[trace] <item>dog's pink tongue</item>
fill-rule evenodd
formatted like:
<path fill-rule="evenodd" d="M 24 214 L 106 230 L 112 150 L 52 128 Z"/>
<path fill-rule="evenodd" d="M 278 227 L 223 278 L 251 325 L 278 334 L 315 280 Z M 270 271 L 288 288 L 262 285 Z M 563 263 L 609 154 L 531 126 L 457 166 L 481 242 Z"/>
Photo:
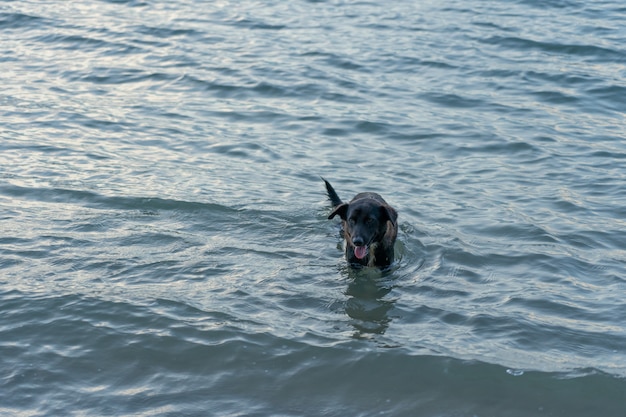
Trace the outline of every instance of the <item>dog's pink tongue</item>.
<path fill-rule="evenodd" d="M 359 259 L 363 259 L 367 254 L 367 246 L 356 246 L 354 249 L 354 253 L 357 258 Z"/>

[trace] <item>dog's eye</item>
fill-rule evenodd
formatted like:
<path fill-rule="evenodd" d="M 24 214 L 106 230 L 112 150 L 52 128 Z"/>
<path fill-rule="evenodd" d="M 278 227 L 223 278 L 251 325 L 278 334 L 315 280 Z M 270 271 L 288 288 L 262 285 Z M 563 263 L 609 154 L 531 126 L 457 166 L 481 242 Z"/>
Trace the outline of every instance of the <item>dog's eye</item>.
<path fill-rule="evenodd" d="M 366 219 L 366 224 L 372 224 L 374 222 L 374 218 L 370 218 L 372 217 Z"/>

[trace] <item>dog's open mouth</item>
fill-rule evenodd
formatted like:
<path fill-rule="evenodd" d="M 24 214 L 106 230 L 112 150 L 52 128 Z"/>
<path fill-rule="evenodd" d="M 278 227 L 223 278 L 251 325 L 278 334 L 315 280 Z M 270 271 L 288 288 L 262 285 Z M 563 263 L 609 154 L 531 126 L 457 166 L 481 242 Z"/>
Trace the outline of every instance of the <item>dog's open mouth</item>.
<path fill-rule="evenodd" d="M 354 252 L 355 256 L 359 259 L 362 259 L 366 257 L 368 250 L 367 246 L 355 246 L 354 248 Z"/>

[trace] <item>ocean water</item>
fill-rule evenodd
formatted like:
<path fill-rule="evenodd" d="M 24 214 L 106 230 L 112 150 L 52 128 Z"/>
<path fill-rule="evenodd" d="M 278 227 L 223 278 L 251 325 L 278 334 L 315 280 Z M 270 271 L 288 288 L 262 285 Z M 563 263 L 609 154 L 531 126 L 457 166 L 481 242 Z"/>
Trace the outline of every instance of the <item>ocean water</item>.
<path fill-rule="evenodd" d="M 626 6 L 618 0 L 329 1 L 38 1 L 0 2 L 0 386 L 0 416 L 594 416 L 626 416 Z M 345 200 L 362 191 L 376 191 L 398 210 L 400 230 L 395 261 L 389 271 L 348 268 L 343 257 L 338 221 L 326 219 L 330 211 L 321 176 L 329 180 Z"/>

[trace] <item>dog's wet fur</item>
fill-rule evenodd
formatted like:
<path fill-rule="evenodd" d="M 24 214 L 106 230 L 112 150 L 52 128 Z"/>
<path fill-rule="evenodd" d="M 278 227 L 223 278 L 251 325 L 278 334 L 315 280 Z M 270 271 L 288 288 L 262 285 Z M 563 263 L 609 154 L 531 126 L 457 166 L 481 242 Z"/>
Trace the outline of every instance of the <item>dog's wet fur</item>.
<path fill-rule="evenodd" d="M 379 194 L 370 192 L 359 193 L 348 203 L 343 202 L 339 197 L 329 182 L 322 178 L 324 180 L 329 198 L 333 206 L 333 210 L 328 218 L 331 219 L 338 215 L 342 221 L 342 233 L 346 242 L 345 249 L 346 260 L 351 264 L 374 267 L 387 267 L 394 261 L 394 245 L 397 235 L 397 211 L 387 203 Z"/>

